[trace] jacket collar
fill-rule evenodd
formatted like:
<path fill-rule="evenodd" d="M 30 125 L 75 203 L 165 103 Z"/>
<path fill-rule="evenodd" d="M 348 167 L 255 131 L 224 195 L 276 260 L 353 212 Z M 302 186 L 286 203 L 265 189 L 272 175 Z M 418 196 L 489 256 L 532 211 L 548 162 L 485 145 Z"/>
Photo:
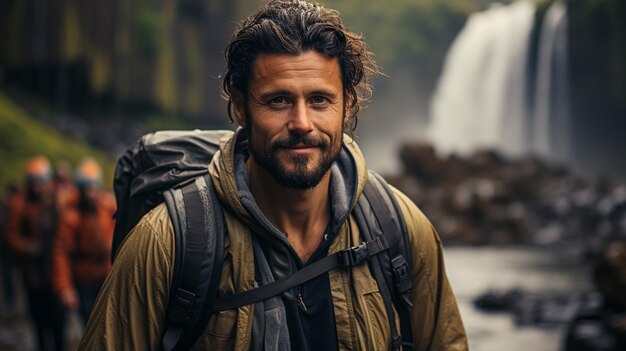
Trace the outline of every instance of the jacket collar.
<path fill-rule="evenodd" d="M 252 231 L 264 235 L 268 235 L 286 243 L 286 239 L 269 221 L 259 209 L 249 187 L 248 175 L 245 166 L 245 161 L 248 156 L 247 136 L 244 129 L 240 128 L 232 135 L 224 138 L 220 144 L 220 150 L 214 157 L 209 167 L 210 173 L 220 198 L 225 206 L 235 213 Z M 331 229 L 332 233 L 337 233 L 356 204 L 367 180 L 367 172 L 363 156 L 359 148 L 352 138 L 344 134 L 344 142 L 338 159 L 331 168 L 331 193 L 332 214 Z"/>

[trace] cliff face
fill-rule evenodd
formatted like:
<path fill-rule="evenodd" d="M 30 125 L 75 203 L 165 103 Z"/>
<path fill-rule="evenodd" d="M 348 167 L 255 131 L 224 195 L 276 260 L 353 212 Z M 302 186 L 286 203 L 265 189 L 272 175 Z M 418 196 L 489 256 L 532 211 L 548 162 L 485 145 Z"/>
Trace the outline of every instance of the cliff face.
<path fill-rule="evenodd" d="M 569 15 L 569 49 L 572 103 L 572 118 L 574 122 L 574 139 L 579 141 L 575 146 L 574 153 L 582 166 L 580 171 L 610 174 L 620 173 L 622 177 L 626 177 L 626 162 L 622 153 L 626 148 L 626 2 L 606 0 L 571 0 L 567 2 Z"/>
<path fill-rule="evenodd" d="M 7 85 L 27 90 L 52 101 L 60 108 L 99 104 L 103 108 L 109 107 L 113 102 L 195 117 L 202 116 L 224 116 L 224 107 L 219 98 L 220 83 L 217 78 L 223 69 L 222 50 L 215 49 L 224 47 L 235 25 L 235 19 L 253 5 L 245 1 L 184 1 L 166 0 L 157 2 L 144 0 L 124 1 L 49 0 L 45 1 L 3 1 L 0 13 L 0 32 L 3 42 L 0 46 L 0 80 Z"/>

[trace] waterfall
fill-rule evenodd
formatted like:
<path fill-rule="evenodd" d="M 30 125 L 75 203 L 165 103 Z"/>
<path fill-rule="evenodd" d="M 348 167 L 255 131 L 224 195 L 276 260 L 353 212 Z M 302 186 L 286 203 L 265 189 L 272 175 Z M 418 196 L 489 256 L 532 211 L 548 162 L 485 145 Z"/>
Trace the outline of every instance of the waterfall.
<path fill-rule="evenodd" d="M 525 99 L 528 44 L 536 7 L 529 1 L 520 1 L 507 6 L 494 5 L 486 11 L 473 14 L 452 45 L 446 59 L 441 77 L 431 105 L 431 114 L 430 137 L 440 151 L 466 153 L 479 148 L 496 148 L 509 153 L 519 154 L 525 151 L 524 147 L 527 143 L 527 111 Z"/>
<path fill-rule="evenodd" d="M 547 11 L 542 23 L 539 43 L 532 125 L 533 134 L 531 142 L 532 152 L 545 158 L 562 161 L 567 160 L 570 156 L 570 135 L 568 77 L 567 47 L 566 8 L 562 2 L 556 1 Z"/>
<path fill-rule="evenodd" d="M 471 15 L 466 24 L 453 43 L 447 55 L 439 82 L 431 103 L 431 116 L 428 134 L 438 150 L 445 152 L 467 153 L 478 149 L 493 148 L 513 157 L 530 153 L 561 159 L 568 151 L 567 94 L 563 88 L 567 86 L 565 35 L 565 6 L 558 1 L 551 5 L 542 22 L 538 51 L 536 77 L 530 80 L 528 70 L 531 39 L 536 9 L 533 1 L 521 0 L 508 5 L 493 5 L 485 11 Z M 531 91 L 531 100 L 527 97 Z"/>

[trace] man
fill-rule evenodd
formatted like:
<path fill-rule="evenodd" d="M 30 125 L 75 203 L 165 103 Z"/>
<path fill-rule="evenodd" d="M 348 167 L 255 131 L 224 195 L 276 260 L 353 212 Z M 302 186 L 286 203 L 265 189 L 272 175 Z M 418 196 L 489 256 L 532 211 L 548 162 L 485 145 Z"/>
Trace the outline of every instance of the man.
<path fill-rule="evenodd" d="M 52 180 L 52 169 L 47 158 L 43 156 L 35 156 L 26 163 L 26 183 L 24 193 L 15 197 L 9 206 L 8 223 L 6 237 L 9 247 L 14 253 L 23 277 L 24 286 L 27 296 L 29 313 L 35 330 L 39 350 L 62 350 L 65 346 L 64 330 L 65 320 L 65 314 L 52 288 L 51 277 L 51 254 L 52 242 L 57 222 L 57 201 Z"/>
<path fill-rule="evenodd" d="M 98 293 L 110 268 L 110 260 L 114 221 L 115 203 L 112 194 L 101 190 L 102 178 L 102 172 L 100 167 L 93 159 L 86 159 L 81 162 L 76 172 L 75 180 L 79 193 L 78 202 L 72 205 L 67 204 L 60 210 L 59 221 L 53 247 L 53 284 L 56 292 L 65 308 L 69 310 L 78 309 L 84 323 L 86 323 L 95 302 Z"/>
<path fill-rule="evenodd" d="M 72 168 L 70 162 L 64 159 L 60 159 L 55 163 L 54 167 L 53 182 L 57 200 L 57 205 L 60 209 L 67 205 L 71 205 L 78 197 L 78 192 L 72 181 Z"/>
<path fill-rule="evenodd" d="M 10 205 L 19 194 L 19 189 L 16 184 L 10 183 L 6 187 L 3 195 L 0 201 L 0 261 L 2 281 L 2 316 L 6 318 L 14 316 L 16 312 L 15 299 L 16 294 L 15 275 L 15 262 L 13 254 L 7 245 L 6 235 L 8 218 L 8 213 L 10 210 Z"/>
<path fill-rule="evenodd" d="M 360 243 L 359 229 L 351 212 L 362 191 L 368 175 L 362 155 L 350 137 L 343 134 L 355 120 L 362 94 L 367 92 L 366 73 L 377 70 L 361 37 L 345 30 L 336 12 L 302 1 L 272 1 L 256 14 L 247 19 L 235 33 L 226 51 L 228 71 L 224 79 L 224 89 L 234 118 L 241 127 L 231 138 L 224 140 L 208 168 L 223 208 L 227 231 L 223 267 L 219 294 L 233 294 L 252 289 L 270 272 L 270 279 L 280 279 L 330 254 Z M 259 314 L 255 304 L 212 314 L 193 349 L 238 350 L 259 349 L 302 350 L 382 350 L 391 348 L 391 334 L 383 299 L 367 264 L 345 269 L 335 269 L 281 294 L 275 307 Z M 86 349 L 156 349 L 160 348 L 173 264 L 174 235 L 166 207 L 161 204 L 145 216 L 127 237 L 118 254 L 89 321 L 80 347 Z M 427 219 L 404 195 L 394 190 L 407 224 L 413 256 L 412 316 L 413 338 L 417 350 L 467 350 L 466 338 L 456 304 L 445 274 L 440 241 Z"/>

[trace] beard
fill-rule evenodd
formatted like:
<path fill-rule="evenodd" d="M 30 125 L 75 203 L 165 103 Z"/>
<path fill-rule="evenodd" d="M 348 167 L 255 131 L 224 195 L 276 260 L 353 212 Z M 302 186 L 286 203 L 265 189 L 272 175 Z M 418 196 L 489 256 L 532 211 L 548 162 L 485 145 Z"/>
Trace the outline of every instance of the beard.
<path fill-rule="evenodd" d="M 303 190 L 312 188 L 318 185 L 333 164 L 339 156 L 343 139 L 343 129 L 329 141 L 320 136 L 303 135 L 295 132 L 290 132 L 289 136 L 275 140 L 272 144 L 268 145 L 254 139 L 254 132 L 251 128 L 248 132 L 248 139 L 249 149 L 254 161 L 267 171 L 274 179 L 278 183 L 285 187 Z M 286 160 L 281 160 L 277 155 L 280 149 L 292 147 L 297 145 L 304 145 L 319 148 L 321 155 L 317 163 L 310 167 L 312 161 L 310 155 L 288 155 Z M 291 170 L 287 168 L 285 163 L 289 163 L 292 165 Z"/>

